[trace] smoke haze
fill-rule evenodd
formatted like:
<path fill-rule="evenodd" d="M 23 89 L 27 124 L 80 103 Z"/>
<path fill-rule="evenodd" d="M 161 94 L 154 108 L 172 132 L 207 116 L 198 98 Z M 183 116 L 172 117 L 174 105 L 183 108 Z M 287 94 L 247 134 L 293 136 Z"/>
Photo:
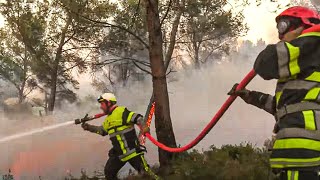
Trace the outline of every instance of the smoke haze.
<path fill-rule="evenodd" d="M 4 174 L 10 167 L 16 179 L 34 179 L 40 176 L 44 179 L 60 179 L 70 172 L 79 178 L 81 168 L 85 169 L 91 176 L 96 169 L 102 171 L 108 157 L 107 152 L 111 146 L 107 138 L 83 131 L 79 125 L 71 125 L 35 134 L 0 144 L 0 174 Z M 238 82 L 252 69 L 254 58 L 259 51 L 250 49 L 249 59 L 237 59 L 238 55 L 219 63 L 213 63 L 199 70 L 188 70 L 173 74 L 175 81 L 171 81 L 168 85 L 171 115 L 176 138 L 178 144 L 184 145 L 194 139 L 209 122 L 217 111 L 228 97 L 227 93 L 234 83 Z M 250 142 L 258 146 L 262 146 L 263 142 L 271 136 L 274 121 L 273 117 L 262 110 L 244 103 L 241 99 L 237 98 L 222 118 L 206 137 L 197 145 L 196 149 L 206 149 L 211 145 L 220 146 L 224 144 L 239 144 L 243 142 Z M 63 108 L 64 110 L 56 111 L 52 116 L 41 119 L 27 117 L 23 120 L 6 119 L 2 114 L 0 121 L 1 125 L 0 137 L 28 131 L 38 128 L 69 121 L 83 116 L 87 113 L 92 114 L 100 113 L 98 104 L 94 103 L 80 108 L 70 105 Z M 131 82 L 128 87 L 120 89 L 117 93 L 119 104 L 126 106 L 131 110 L 144 114 L 151 94 L 151 79 L 144 83 Z M 246 88 L 273 94 L 275 82 L 271 81 L 263 81 L 258 75 Z M 146 145 L 148 149 L 146 157 L 150 164 L 157 163 L 157 148 L 147 140 Z M 104 120 L 101 118 L 90 123 L 99 124 Z M 127 173 L 129 166 L 122 169 L 121 174 Z M 154 128 L 152 123 L 151 134 L 155 136 Z M 244 50 L 243 54 L 249 53 Z M 90 94 L 97 96 L 99 94 Z"/>
<path fill-rule="evenodd" d="M 88 132 L 84 132 L 79 125 L 69 125 L 60 128 L 35 134 L 0 144 L 0 177 L 11 169 L 16 180 L 23 180 L 36 179 L 40 176 L 44 179 L 52 180 L 64 178 L 69 172 L 76 177 L 79 177 L 81 168 L 85 169 L 88 174 L 92 175 L 95 170 L 103 172 L 104 165 L 108 157 L 107 153 L 111 146 L 107 137 L 102 137 Z M 235 83 L 240 82 L 245 75 L 252 69 L 254 60 L 261 48 L 251 49 L 241 49 L 241 56 L 237 54 L 227 58 L 223 62 L 209 64 L 199 70 L 187 70 L 176 73 L 172 73 L 168 79 L 168 87 L 170 102 L 171 117 L 177 143 L 183 146 L 195 138 L 209 122 L 228 97 L 227 93 Z M 250 142 L 258 146 L 262 146 L 264 141 L 271 136 L 274 123 L 273 116 L 255 107 L 246 104 L 238 97 L 221 119 L 211 131 L 195 148 L 200 150 L 206 149 L 211 145 L 220 146 L 224 144 L 239 144 L 243 142 Z M 45 118 L 26 117 L 21 120 L 7 119 L 0 110 L 0 139 L 7 136 L 28 131 L 35 129 L 69 121 L 83 117 L 86 113 L 93 114 L 100 113 L 99 105 L 95 103 L 88 103 L 87 106 L 78 108 L 72 105 L 66 105 L 60 110 L 55 111 L 53 115 Z M 152 92 L 152 84 L 150 79 L 143 83 L 132 82 L 125 88 L 119 89 L 116 93 L 119 105 L 127 106 L 130 110 L 144 114 Z M 273 94 L 275 86 L 275 81 L 265 81 L 256 76 L 246 88 Z M 81 78 L 79 94 L 83 97 L 89 94 L 96 98 L 100 93 L 91 88 L 89 79 Z M 158 158 L 157 149 L 148 139 L 146 145 L 148 152 L 145 157 L 150 164 L 156 163 Z M 102 124 L 103 118 L 91 122 L 91 124 Z M 127 166 L 119 173 L 126 174 L 131 166 Z M 152 123 L 151 135 L 155 136 L 154 123 Z M 258 23 L 263 27 L 267 23 Z M 273 35 L 267 40 L 275 39 Z M 268 23 L 267 28 L 272 27 Z"/>

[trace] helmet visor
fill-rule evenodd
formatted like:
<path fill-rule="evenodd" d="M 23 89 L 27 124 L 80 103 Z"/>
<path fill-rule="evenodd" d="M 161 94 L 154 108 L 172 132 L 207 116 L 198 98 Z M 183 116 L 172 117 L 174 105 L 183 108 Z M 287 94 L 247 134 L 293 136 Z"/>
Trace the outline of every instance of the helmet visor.
<path fill-rule="evenodd" d="M 105 101 L 105 99 L 101 96 L 100 95 L 97 99 L 98 102 L 100 103 Z"/>
<path fill-rule="evenodd" d="M 283 35 L 289 31 L 290 25 L 290 21 L 287 19 L 280 19 L 277 23 L 277 27 L 279 35 Z"/>

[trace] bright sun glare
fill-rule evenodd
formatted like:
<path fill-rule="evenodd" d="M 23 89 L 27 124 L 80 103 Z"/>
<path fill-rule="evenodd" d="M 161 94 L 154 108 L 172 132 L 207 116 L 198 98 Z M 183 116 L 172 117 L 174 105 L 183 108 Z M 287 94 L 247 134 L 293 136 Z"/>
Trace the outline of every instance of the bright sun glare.
<path fill-rule="evenodd" d="M 245 20 L 249 29 L 247 35 L 241 38 L 241 39 L 245 40 L 249 40 L 254 42 L 260 39 L 262 39 L 268 43 L 274 43 L 278 41 L 276 27 L 275 20 L 274 20 L 278 13 L 285 9 L 277 9 L 277 13 L 273 12 L 271 12 L 275 10 L 275 4 L 268 1 L 263 3 L 258 7 L 254 5 L 251 5 L 244 10 L 244 14 Z M 281 7 L 283 7 L 291 1 L 288 0 L 283 0 L 276 3 L 281 3 Z"/>

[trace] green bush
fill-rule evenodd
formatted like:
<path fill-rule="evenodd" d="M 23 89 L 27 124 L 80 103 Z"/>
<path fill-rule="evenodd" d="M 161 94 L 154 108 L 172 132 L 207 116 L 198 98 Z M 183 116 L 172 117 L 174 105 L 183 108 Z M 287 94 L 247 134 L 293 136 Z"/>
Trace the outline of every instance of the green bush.
<path fill-rule="evenodd" d="M 256 148 L 250 144 L 241 144 L 239 145 L 225 145 L 220 148 L 213 146 L 210 147 L 209 150 L 202 152 L 196 150 L 179 154 L 173 163 L 173 174 L 164 177 L 164 179 L 169 180 L 199 180 L 197 179 L 206 180 L 270 180 L 275 178 L 271 171 L 269 167 L 268 159 L 269 155 L 267 151 L 263 149 Z M 138 179 L 143 179 L 141 178 L 135 178 Z"/>
<path fill-rule="evenodd" d="M 246 143 L 245 144 L 235 145 L 225 145 L 220 148 L 218 148 L 213 145 L 208 150 L 201 152 L 194 150 L 177 154 L 175 159 L 173 162 L 173 173 L 169 175 L 163 176 L 159 175 L 166 180 L 204 180 L 271 180 L 276 178 L 271 172 L 268 161 L 269 153 L 264 149 L 254 147 L 252 144 Z M 82 176 L 78 179 L 73 177 L 65 178 L 69 180 L 90 180 L 103 179 L 103 175 L 91 177 L 88 177 L 82 170 Z M 147 176 L 130 176 L 125 179 L 132 180 L 143 180 L 152 179 Z M 157 172 L 157 168 L 153 167 L 154 172 Z"/>

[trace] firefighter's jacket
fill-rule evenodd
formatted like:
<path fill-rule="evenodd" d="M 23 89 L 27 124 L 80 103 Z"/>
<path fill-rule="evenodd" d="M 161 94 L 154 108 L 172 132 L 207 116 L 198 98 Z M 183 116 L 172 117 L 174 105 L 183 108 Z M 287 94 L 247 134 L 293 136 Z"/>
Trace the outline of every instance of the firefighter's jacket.
<path fill-rule="evenodd" d="M 126 161 L 138 155 L 143 153 L 134 127 L 134 124 L 140 123 L 142 119 L 142 115 L 133 112 L 122 106 L 118 106 L 113 110 L 111 114 L 106 117 L 102 125 L 103 126 L 99 126 L 89 125 L 89 131 L 94 132 L 103 136 L 108 135 L 112 143 L 113 147 L 109 154 L 115 155 L 119 157 L 121 161 Z"/>
<path fill-rule="evenodd" d="M 276 44 L 268 45 L 258 56 L 254 64 L 254 69 L 264 80 L 277 79 L 277 84 L 274 96 L 255 91 L 251 91 L 245 102 L 247 102 L 261 108 L 274 115 L 276 119 L 276 123 L 274 131 L 276 134 L 276 139 L 273 146 L 270 162 L 272 168 L 286 168 L 309 169 L 314 169 L 320 166 L 320 68 L 320 25 L 319 25 L 305 31 L 297 38 L 290 42 L 281 41 Z"/>

